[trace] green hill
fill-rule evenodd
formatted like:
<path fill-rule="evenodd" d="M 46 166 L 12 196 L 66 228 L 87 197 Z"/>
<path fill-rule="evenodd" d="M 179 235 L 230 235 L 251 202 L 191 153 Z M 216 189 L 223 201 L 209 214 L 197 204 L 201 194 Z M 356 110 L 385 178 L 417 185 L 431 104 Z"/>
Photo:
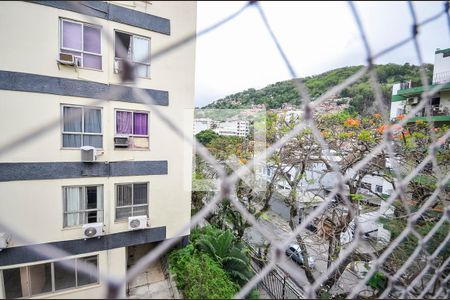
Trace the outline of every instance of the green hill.
<path fill-rule="evenodd" d="M 216 109 L 247 108 L 255 104 L 265 104 L 268 109 L 280 108 L 285 103 L 296 105 L 300 104 L 298 93 L 295 88 L 292 80 L 288 80 L 269 85 L 259 90 L 251 88 L 215 101 L 203 108 Z M 393 83 L 412 80 L 413 86 L 422 86 L 420 78 L 419 67 L 407 63 L 404 65 L 391 64 L 381 65 L 376 65 L 375 68 L 378 76 L 378 80 L 381 85 L 386 105 L 390 103 L 391 93 Z M 352 66 L 335 69 L 318 75 L 306 77 L 303 80 L 309 91 L 311 98 L 315 99 L 332 87 L 343 81 L 359 70 L 363 66 Z M 366 74 L 358 81 L 340 92 L 336 97 L 349 97 L 353 99 L 350 102 L 350 109 L 364 115 L 372 112 L 377 109 L 373 107 L 374 99 L 373 91 L 369 83 L 369 78 Z M 432 64 L 425 64 L 428 80 L 431 81 L 433 66 Z"/>

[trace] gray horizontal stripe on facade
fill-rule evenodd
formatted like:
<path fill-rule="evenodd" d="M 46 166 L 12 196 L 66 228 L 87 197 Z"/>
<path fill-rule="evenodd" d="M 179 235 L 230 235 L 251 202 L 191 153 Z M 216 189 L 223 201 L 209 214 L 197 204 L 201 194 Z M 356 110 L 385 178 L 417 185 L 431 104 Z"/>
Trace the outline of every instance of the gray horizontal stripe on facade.
<path fill-rule="evenodd" d="M 152 175 L 164 175 L 168 174 L 168 161 L 123 161 L 121 162 L 95 162 L 91 163 L 75 162 L 46 162 L 24 163 L 0 163 L 0 182 L 12 181 L 29 180 L 59 179 L 72 178 L 129 176 Z"/>
<path fill-rule="evenodd" d="M 113 4 L 100 1 L 27 1 L 29 2 L 65 10 L 67 10 L 82 14 L 100 18 L 133 26 L 145 29 L 164 34 L 169 35 L 171 31 L 170 20 L 160 17 L 115 5 Z"/>
<path fill-rule="evenodd" d="M 27 73 L 7 71 L 0 70 L 0 89 L 6 90 L 53 94 L 65 96 L 69 96 L 91 98 L 103 100 L 113 100 L 134 103 L 144 103 L 140 99 L 135 96 L 131 87 L 101 83 L 89 81 L 56 77 Z M 154 99 L 154 104 L 159 105 L 167 106 L 169 102 L 169 96 L 167 91 L 137 88 Z"/>
<path fill-rule="evenodd" d="M 65 257 L 63 256 L 53 256 L 49 257 L 38 253 L 46 253 L 44 246 L 53 246 L 71 255 L 75 255 L 112 249 L 162 241 L 166 239 L 166 226 L 159 227 L 116 233 L 93 238 L 62 241 L 7 248 L 2 250 L 0 254 L 0 266 L 35 262 L 50 259 L 57 259 Z"/>

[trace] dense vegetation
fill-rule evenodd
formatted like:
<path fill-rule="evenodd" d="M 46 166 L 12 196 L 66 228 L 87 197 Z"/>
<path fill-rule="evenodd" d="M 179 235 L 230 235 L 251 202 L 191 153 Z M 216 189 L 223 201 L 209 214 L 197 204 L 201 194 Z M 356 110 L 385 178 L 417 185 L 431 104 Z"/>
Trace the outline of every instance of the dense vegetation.
<path fill-rule="evenodd" d="M 258 90 L 251 88 L 242 92 L 237 93 L 218 100 L 204 107 L 209 109 L 218 108 L 222 109 L 227 108 L 246 108 L 256 104 L 265 104 L 268 109 L 280 108 L 285 103 L 296 105 L 300 104 L 298 93 L 292 81 L 288 80 L 272 84 L 262 89 Z M 406 63 L 403 65 L 392 64 L 380 65 L 376 65 L 375 69 L 383 92 L 385 103 L 388 104 L 390 100 L 392 87 L 393 83 L 407 81 L 411 80 L 413 86 L 422 86 L 420 78 L 420 67 Z M 350 102 L 350 110 L 365 115 L 372 113 L 379 110 L 373 106 L 374 102 L 374 94 L 369 82 L 369 76 L 365 75 L 355 83 L 340 92 L 336 97 L 349 97 L 353 99 Z M 318 75 L 311 76 L 304 78 L 304 82 L 308 89 L 312 99 L 315 99 L 332 87 L 342 82 L 356 72 L 363 66 L 352 66 L 335 69 Z M 431 79 L 432 75 L 433 65 L 426 64 L 427 77 Z"/>
<path fill-rule="evenodd" d="M 253 275 L 249 267 L 249 258 L 241 244 L 237 242 L 231 231 L 223 231 L 210 226 L 199 229 L 194 229 L 191 233 L 189 245 L 184 248 L 173 251 L 169 257 L 170 270 L 175 276 L 178 288 L 181 290 L 185 298 L 190 299 L 231 299 L 239 290 Z M 247 298 L 258 299 L 258 294 L 254 289 Z"/>

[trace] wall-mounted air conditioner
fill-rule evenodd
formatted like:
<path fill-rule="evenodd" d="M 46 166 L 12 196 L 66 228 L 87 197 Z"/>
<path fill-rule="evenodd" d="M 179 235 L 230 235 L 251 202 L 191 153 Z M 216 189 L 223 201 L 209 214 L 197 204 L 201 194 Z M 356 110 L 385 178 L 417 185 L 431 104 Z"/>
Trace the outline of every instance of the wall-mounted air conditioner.
<path fill-rule="evenodd" d="M 410 97 L 408 98 L 407 99 L 407 104 L 411 105 L 418 104 L 419 102 L 419 97 Z"/>
<path fill-rule="evenodd" d="M 134 216 L 128 218 L 128 229 L 130 230 L 134 230 L 147 228 L 147 220 L 148 222 L 147 216 Z"/>
<path fill-rule="evenodd" d="M 81 57 L 68 53 L 59 52 L 57 61 L 59 67 L 59 64 L 70 66 L 79 67 L 81 66 Z"/>
<path fill-rule="evenodd" d="M 104 234 L 103 229 L 103 223 L 99 222 L 101 223 L 92 223 L 84 224 L 82 227 L 83 232 L 83 236 L 85 239 L 89 238 L 98 237 L 102 236 Z"/>
<path fill-rule="evenodd" d="M 84 162 L 92 162 L 96 161 L 97 153 L 96 154 L 96 149 L 92 146 L 84 146 L 80 148 L 81 150 L 81 161 Z"/>
<path fill-rule="evenodd" d="M 118 136 L 114 137 L 114 146 L 120 148 L 127 148 L 129 145 L 129 137 L 127 136 Z"/>

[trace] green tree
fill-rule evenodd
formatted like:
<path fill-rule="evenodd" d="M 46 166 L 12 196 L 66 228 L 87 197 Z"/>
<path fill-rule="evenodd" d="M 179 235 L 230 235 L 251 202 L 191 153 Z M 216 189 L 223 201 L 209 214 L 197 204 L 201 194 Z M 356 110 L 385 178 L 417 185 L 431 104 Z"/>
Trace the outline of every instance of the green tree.
<path fill-rule="evenodd" d="M 220 136 L 217 133 L 212 130 L 208 129 L 209 130 L 204 130 L 198 133 L 196 136 L 197 139 L 201 144 L 206 145 L 213 141 L 214 140 Z"/>
<path fill-rule="evenodd" d="M 235 238 L 230 230 L 226 230 L 217 235 L 205 235 L 196 241 L 195 245 L 199 250 L 207 254 L 222 266 L 225 271 L 229 274 L 233 281 L 243 286 L 253 275 L 249 268 L 249 261 L 247 256 L 243 251 L 243 247 L 235 242 Z"/>

